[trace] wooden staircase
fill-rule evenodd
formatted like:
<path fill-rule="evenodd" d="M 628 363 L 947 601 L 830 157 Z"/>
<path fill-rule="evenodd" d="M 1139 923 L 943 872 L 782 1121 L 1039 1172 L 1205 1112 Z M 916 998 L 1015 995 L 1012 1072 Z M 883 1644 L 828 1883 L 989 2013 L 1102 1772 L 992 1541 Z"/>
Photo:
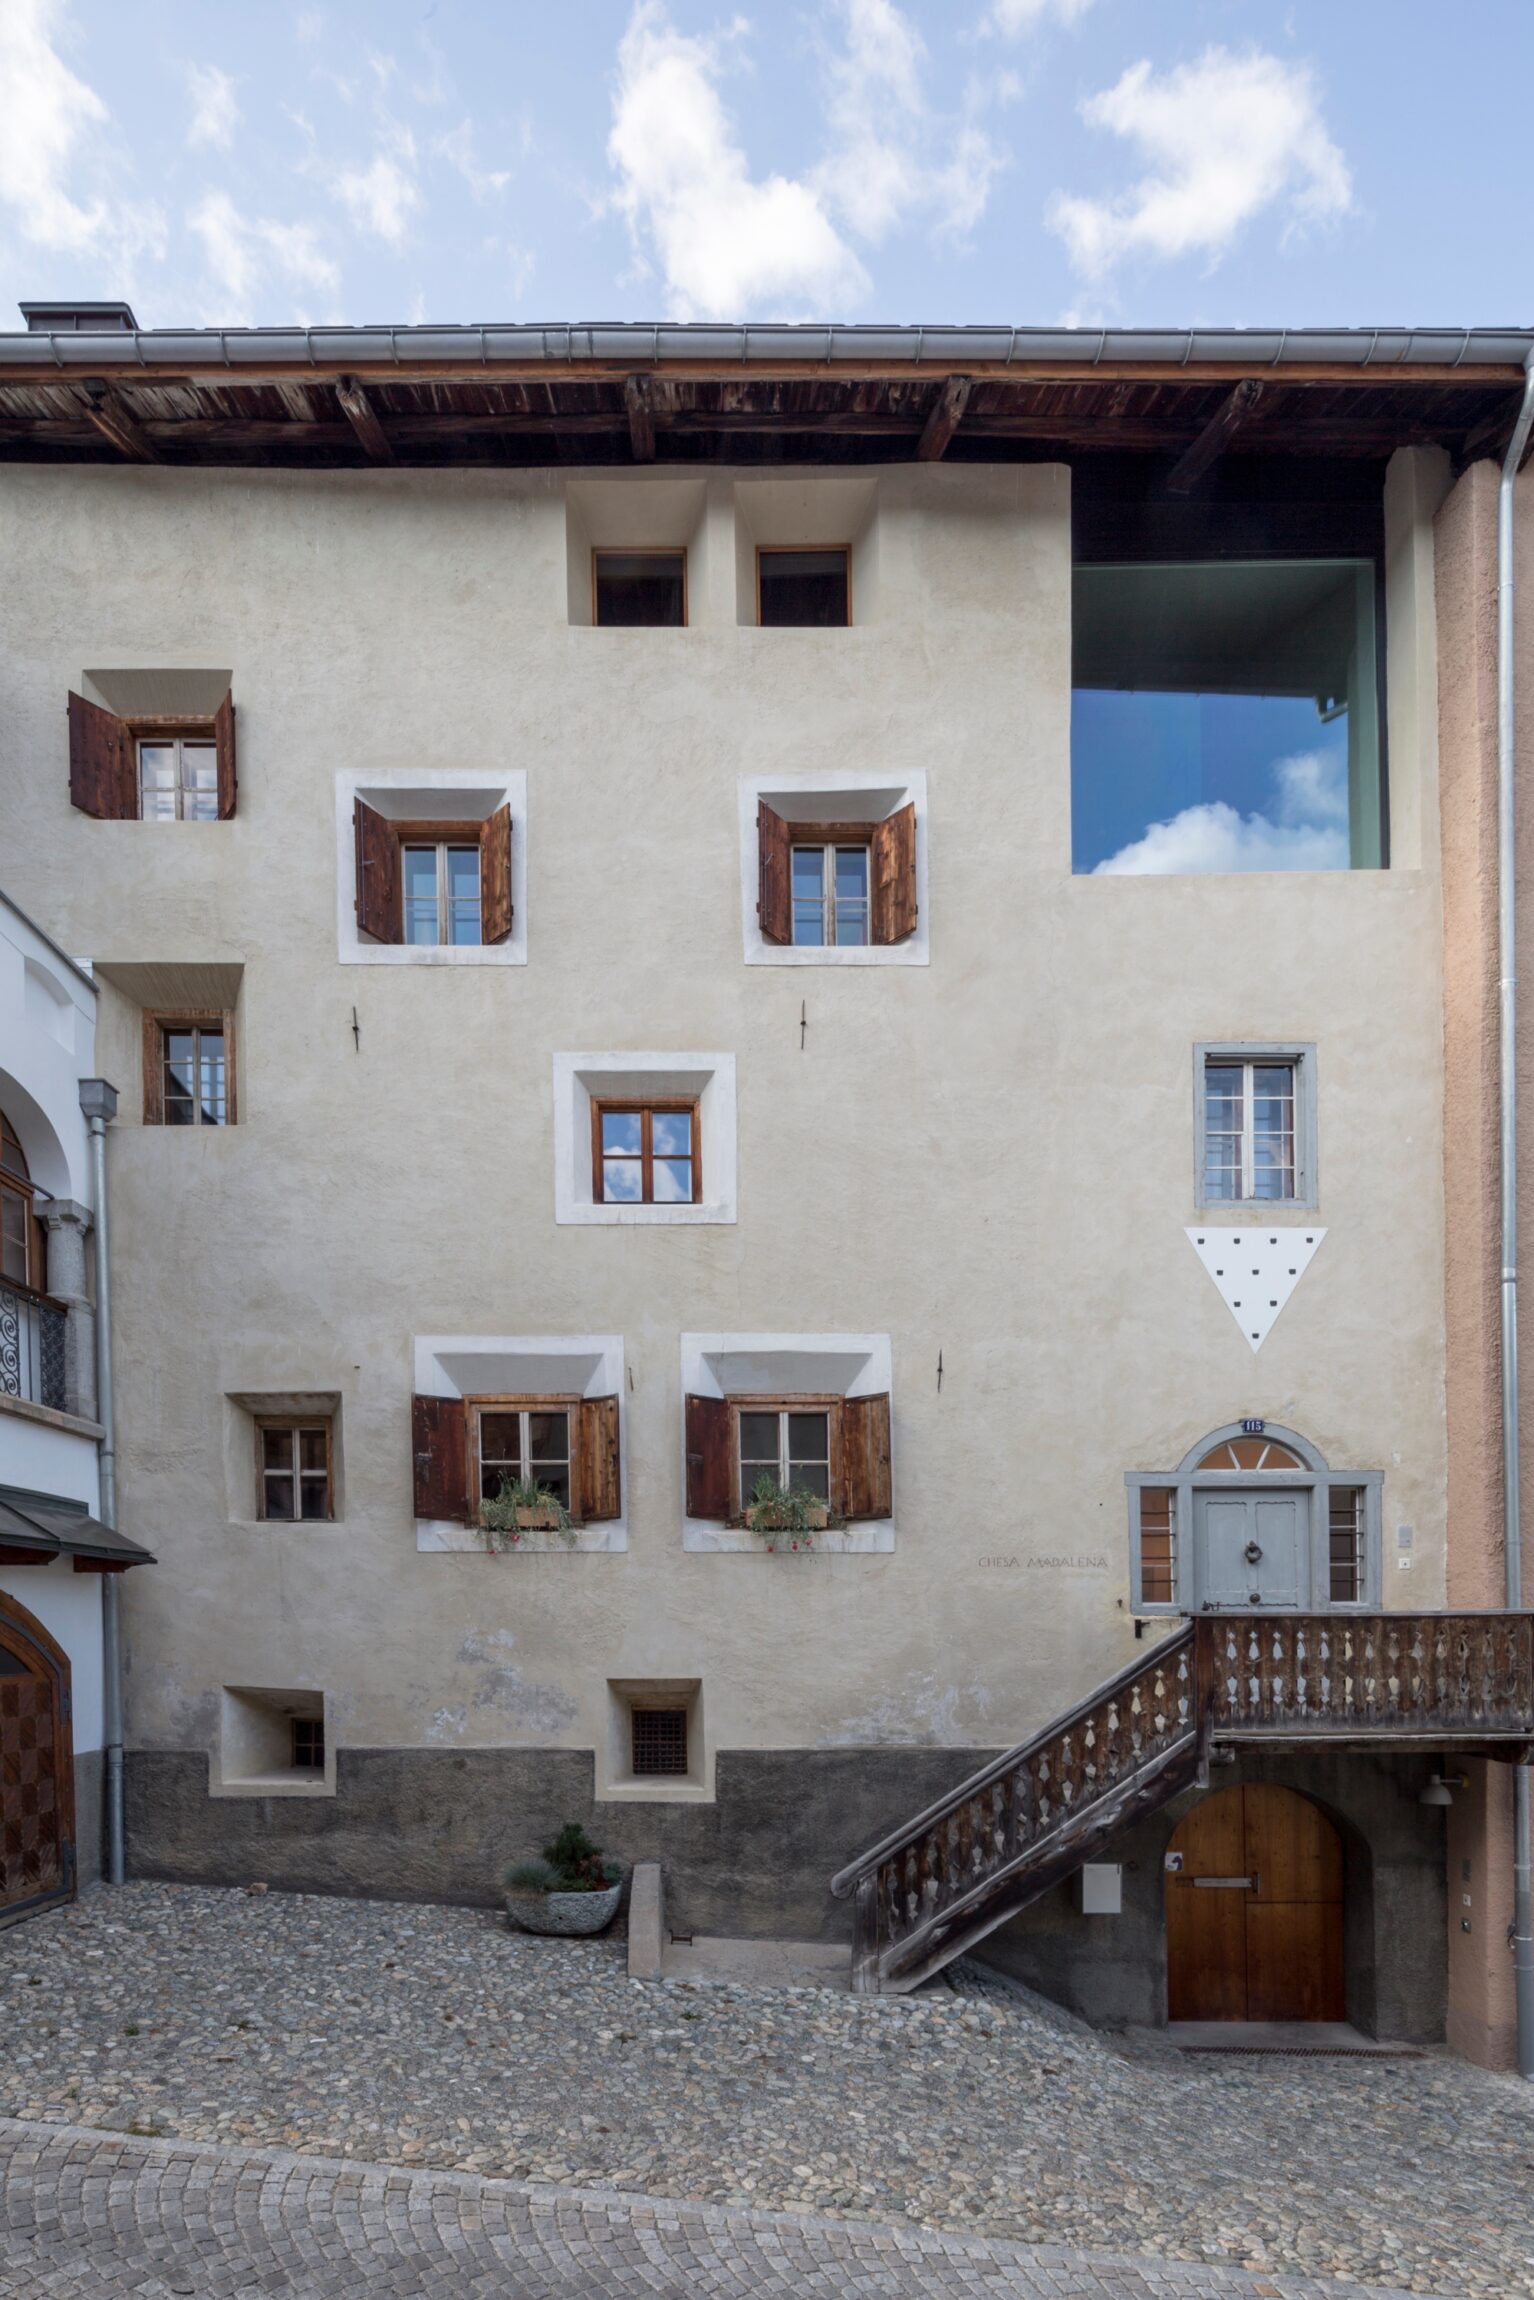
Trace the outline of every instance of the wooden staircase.
<path fill-rule="evenodd" d="M 1523 1762 L 1534 1752 L 1534 1615 L 1486 1612 L 1446 1614 L 1205 1614 L 1186 1624 L 1027 1741 L 996 1759 L 838 1872 L 832 1893 L 854 1896 L 853 1987 L 861 1993 L 903 1993 L 915 1988 L 1081 1866 L 1119 1829 L 1203 1779 L 1213 1744 L 1394 1746 L 1484 1752 Z"/>

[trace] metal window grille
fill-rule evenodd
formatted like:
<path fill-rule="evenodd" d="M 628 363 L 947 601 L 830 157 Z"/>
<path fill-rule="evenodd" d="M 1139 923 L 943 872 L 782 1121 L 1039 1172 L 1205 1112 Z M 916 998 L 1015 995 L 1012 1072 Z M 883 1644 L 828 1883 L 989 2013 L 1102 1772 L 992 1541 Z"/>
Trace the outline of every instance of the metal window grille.
<path fill-rule="evenodd" d="M 66 1313 L 58 1306 L 0 1283 L 0 1393 L 63 1411 L 66 1407 L 65 1355 Z"/>
<path fill-rule="evenodd" d="M 324 1723 L 322 1719 L 294 1718 L 291 1722 L 292 1767 L 299 1770 L 323 1770 L 325 1763 Z"/>
<path fill-rule="evenodd" d="M 1141 1601 L 1146 1604 L 1172 1604 L 1176 1595 L 1177 1530 L 1175 1489 L 1147 1489 L 1140 1494 L 1140 1541 Z"/>
<path fill-rule="evenodd" d="M 688 1721 L 686 1708 L 636 1708 L 631 1712 L 632 1734 L 632 1771 L 635 1777 L 686 1776 L 688 1769 Z"/>
<path fill-rule="evenodd" d="M 1331 1487 L 1329 1495 L 1329 1595 L 1332 1603 L 1360 1603 L 1365 1595 L 1365 1490 L 1354 1487 Z"/>

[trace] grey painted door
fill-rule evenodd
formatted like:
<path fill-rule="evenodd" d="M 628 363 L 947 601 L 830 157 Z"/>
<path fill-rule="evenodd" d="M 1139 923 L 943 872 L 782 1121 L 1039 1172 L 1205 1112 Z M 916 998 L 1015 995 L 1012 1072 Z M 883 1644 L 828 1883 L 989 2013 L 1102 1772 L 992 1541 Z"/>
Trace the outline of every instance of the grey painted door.
<path fill-rule="evenodd" d="M 1246 1609 L 1255 1606 L 1298 1609 L 1305 1589 L 1310 1497 L 1308 1489 L 1204 1491 L 1195 1494 L 1198 1602 L 1224 1608 Z"/>

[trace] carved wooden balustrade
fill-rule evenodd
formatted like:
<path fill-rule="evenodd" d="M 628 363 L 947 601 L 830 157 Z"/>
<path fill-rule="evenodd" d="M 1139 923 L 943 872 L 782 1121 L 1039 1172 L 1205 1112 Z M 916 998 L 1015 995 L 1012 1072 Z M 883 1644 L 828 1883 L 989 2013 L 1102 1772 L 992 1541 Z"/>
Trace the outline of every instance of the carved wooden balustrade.
<path fill-rule="evenodd" d="M 853 1987 L 865 1993 L 908 1990 L 1080 1864 L 1097 1838 L 1129 1817 L 1145 1794 L 1171 1792 L 1196 1774 L 1200 1752 L 1193 1629 L 1190 1625 L 1120 1673 L 1036 1736 L 998 1758 L 841 1871 L 831 1884 L 834 1894 L 855 1893 Z"/>
<path fill-rule="evenodd" d="M 1534 1736 L 1534 1617 L 1527 1613 L 1205 1615 L 1197 1621 L 1199 1705 L 1214 1738 L 1420 1739 L 1436 1744 Z"/>

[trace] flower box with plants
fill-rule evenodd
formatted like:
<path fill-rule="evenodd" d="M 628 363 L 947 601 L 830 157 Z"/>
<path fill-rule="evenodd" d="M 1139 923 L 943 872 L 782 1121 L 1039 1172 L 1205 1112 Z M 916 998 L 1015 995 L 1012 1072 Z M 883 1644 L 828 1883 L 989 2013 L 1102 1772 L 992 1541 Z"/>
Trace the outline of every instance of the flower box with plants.
<path fill-rule="evenodd" d="M 522 1930 L 543 1935 L 588 1936 L 602 1932 L 616 1914 L 624 1885 L 621 1865 L 606 1858 L 578 1824 L 568 1823 L 546 1847 L 540 1857 L 509 1864 L 502 1877 L 508 1916 Z"/>
<path fill-rule="evenodd" d="M 763 1537 L 769 1550 L 815 1548 L 815 1536 L 828 1528 L 832 1521 L 828 1503 L 801 1487 L 793 1486 L 785 1491 L 768 1471 L 757 1478 L 743 1518 L 748 1531 Z"/>
<path fill-rule="evenodd" d="M 525 1545 L 524 1537 L 530 1533 L 554 1533 L 568 1545 L 573 1545 L 578 1535 L 559 1496 L 531 1480 L 502 1480 L 497 1494 L 480 1502 L 479 1529 L 488 1552 L 502 1552 Z"/>

